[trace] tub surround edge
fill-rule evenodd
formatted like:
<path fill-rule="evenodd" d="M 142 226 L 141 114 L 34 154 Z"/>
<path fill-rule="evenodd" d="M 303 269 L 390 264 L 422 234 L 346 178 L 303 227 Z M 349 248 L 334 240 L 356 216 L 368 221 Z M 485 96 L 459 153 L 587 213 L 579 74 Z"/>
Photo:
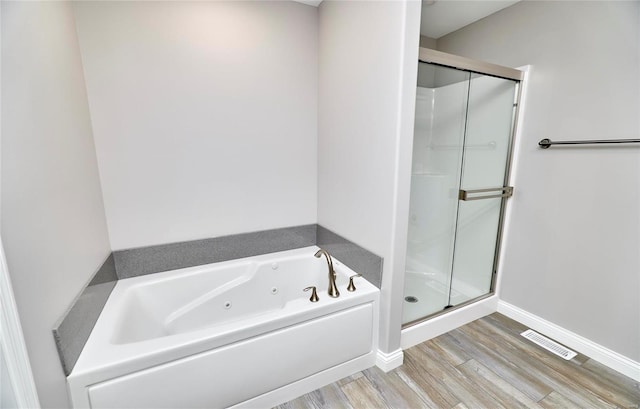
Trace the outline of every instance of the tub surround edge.
<path fill-rule="evenodd" d="M 371 283 L 376 287 L 381 288 L 382 273 L 383 267 L 383 259 L 371 252 L 325 228 L 317 224 L 316 245 L 325 249 L 334 257 L 346 265 L 354 271 L 361 274 Z"/>
<path fill-rule="evenodd" d="M 238 234 L 198 240 L 166 244 L 123 250 L 114 251 L 116 270 L 119 279 L 134 277 L 142 275 L 219 262 L 315 245 L 316 237 L 316 224 L 298 226 Z"/>
<path fill-rule="evenodd" d="M 71 304 L 69 308 L 55 326 L 52 331 L 65 375 L 69 375 L 78 359 L 82 350 L 88 339 L 117 281 L 114 258 L 110 253 L 106 259 L 89 282 Z"/>
<path fill-rule="evenodd" d="M 118 280 L 143 275 L 282 251 L 316 245 L 325 249 L 351 269 L 361 274 L 376 287 L 380 288 L 383 259 L 350 241 L 317 224 L 304 225 L 224 236 L 213 238 L 114 251 L 110 254 L 53 329 L 53 334 L 65 375 L 70 375 L 110 295 Z"/>

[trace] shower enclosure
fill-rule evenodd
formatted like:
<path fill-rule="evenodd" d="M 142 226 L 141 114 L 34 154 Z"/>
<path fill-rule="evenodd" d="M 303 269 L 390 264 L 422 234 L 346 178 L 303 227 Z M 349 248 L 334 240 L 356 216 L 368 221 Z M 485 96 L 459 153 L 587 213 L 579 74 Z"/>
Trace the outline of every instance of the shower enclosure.
<path fill-rule="evenodd" d="M 410 205 L 403 316 L 403 325 L 409 326 L 423 321 L 450 308 L 466 304 L 491 294 L 495 283 L 496 265 L 505 200 L 511 196 L 513 189 L 507 185 L 513 133 L 522 71 L 479 62 L 431 50 L 421 49 L 420 53 L 414 137 Z"/>

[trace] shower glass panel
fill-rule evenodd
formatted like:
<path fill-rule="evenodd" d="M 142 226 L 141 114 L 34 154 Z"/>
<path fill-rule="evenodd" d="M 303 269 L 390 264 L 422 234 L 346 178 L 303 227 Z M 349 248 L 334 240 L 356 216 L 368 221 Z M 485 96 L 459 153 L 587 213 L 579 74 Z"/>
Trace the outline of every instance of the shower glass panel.
<path fill-rule="evenodd" d="M 474 74 L 470 82 L 469 89 L 467 122 L 464 147 L 462 173 L 460 187 L 467 192 L 482 189 L 501 187 L 506 184 L 505 177 L 511 141 L 515 97 L 517 81 Z M 502 197 L 476 200 L 459 201 L 449 304 L 453 306 L 489 293 L 491 288 L 502 203 Z M 475 197 L 501 194 L 500 190 L 475 195 Z"/>
<path fill-rule="evenodd" d="M 409 322 L 439 311 L 449 305 L 449 293 L 453 255 L 464 138 L 468 101 L 470 73 L 446 67 L 421 63 L 419 68 L 414 135 L 409 226 L 408 235 L 405 284 L 404 323 Z"/>
<path fill-rule="evenodd" d="M 454 306 L 491 293 L 497 242 L 500 228 L 503 197 L 485 198 L 503 193 L 510 149 L 517 81 L 477 74 L 438 65 L 420 62 L 417 91 L 405 284 L 405 300 L 403 306 L 403 324 L 410 324 Z M 478 193 L 474 191 L 492 188 L 500 190 Z M 460 196 L 463 191 L 468 192 L 468 197 Z M 473 200 L 480 195 L 483 199 Z"/>

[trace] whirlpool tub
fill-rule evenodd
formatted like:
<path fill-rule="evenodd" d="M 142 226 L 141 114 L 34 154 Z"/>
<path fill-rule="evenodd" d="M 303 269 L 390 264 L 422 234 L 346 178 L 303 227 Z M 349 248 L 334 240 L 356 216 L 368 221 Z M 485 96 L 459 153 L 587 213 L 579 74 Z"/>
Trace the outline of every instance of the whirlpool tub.
<path fill-rule="evenodd" d="M 68 380 L 69 393 L 74 407 L 109 408 L 183 408 L 264 407 L 278 404 L 351 374 L 374 365 L 377 350 L 379 290 L 363 278 L 355 278 L 356 291 L 347 291 L 348 277 L 356 273 L 333 258 L 340 297 L 328 297 L 328 267 L 325 258 L 315 258 L 316 246 L 119 280 L 110 296 Z M 310 302 L 310 292 L 302 292 L 307 286 L 317 286 L 319 302 Z"/>

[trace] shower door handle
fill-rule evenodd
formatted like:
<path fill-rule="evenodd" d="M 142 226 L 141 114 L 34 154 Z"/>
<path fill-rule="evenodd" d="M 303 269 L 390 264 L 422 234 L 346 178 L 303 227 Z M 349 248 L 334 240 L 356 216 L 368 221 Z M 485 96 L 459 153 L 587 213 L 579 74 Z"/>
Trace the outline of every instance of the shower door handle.
<path fill-rule="evenodd" d="M 469 190 L 459 190 L 458 199 L 464 201 L 480 200 L 484 199 L 499 198 L 507 198 L 513 196 L 513 187 L 509 186 L 504 187 L 492 188 Z M 493 192 L 501 192 L 497 194 L 491 194 L 487 195 L 486 193 L 490 193 Z"/>

